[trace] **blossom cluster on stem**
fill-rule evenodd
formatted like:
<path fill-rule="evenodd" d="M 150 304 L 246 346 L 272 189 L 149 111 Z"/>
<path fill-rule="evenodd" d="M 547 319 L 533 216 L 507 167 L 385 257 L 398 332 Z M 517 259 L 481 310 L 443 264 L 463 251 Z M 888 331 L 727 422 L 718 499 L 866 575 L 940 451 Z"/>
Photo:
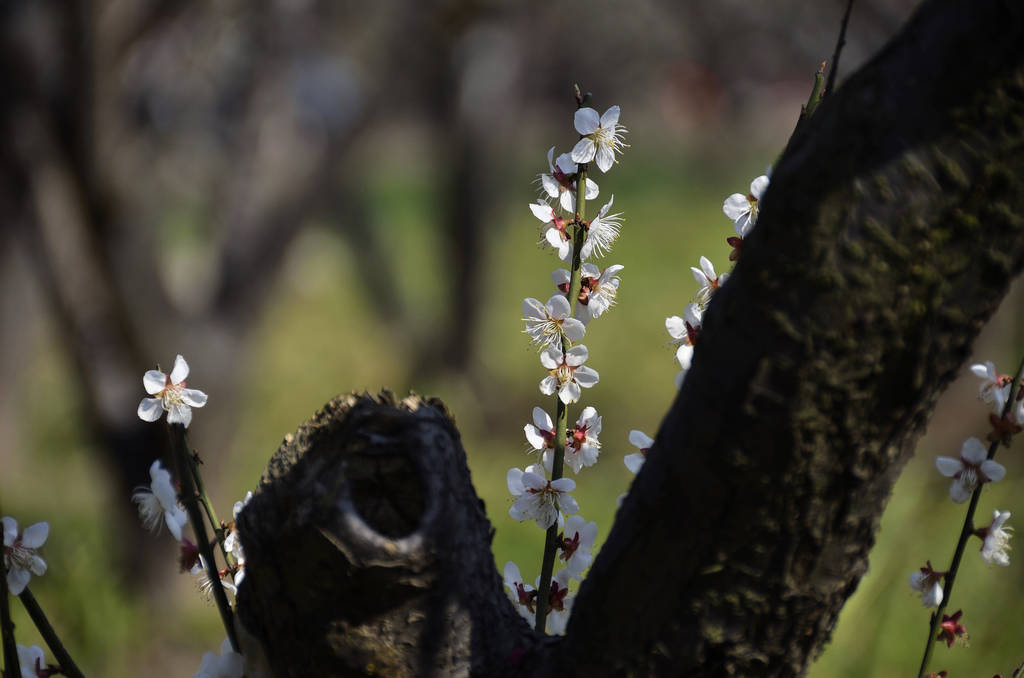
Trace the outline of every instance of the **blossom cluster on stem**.
<path fill-rule="evenodd" d="M 935 571 L 930 561 L 918 572 L 912 573 L 909 580 L 911 588 L 920 594 L 923 606 L 938 608 L 932 616 L 929 637 L 919 674 L 925 676 L 934 643 L 945 643 L 949 648 L 955 643 L 966 646 L 967 632 L 961 621 L 963 609 L 951 615 L 944 614 L 955 581 L 966 542 L 973 536 L 981 539 L 980 556 L 985 565 L 1010 566 L 1009 550 L 1012 528 L 1006 525 L 1011 512 L 993 509 L 991 523 L 978 529 L 974 525 L 974 516 L 984 487 L 1005 478 L 1006 468 L 992 458 L 1000 445 L 1009 447 L 1013 438 L 1024 429 L 1024 405 L 1011 398 L 1020 399 L 1020 381 L 1024 371 L 1023 361 L 1015 378 L 997 373 L 993 362 L 973 364 L 970 371 L 980 379 L 979 399 L 993 409 L 988 418 L 994 430 L 988 437 L 989 447 L 975 437 L 968 438 L 962 445 L 959 457 L 940 456 L 934 461 L 940 474 L 952 480 L 949 490 L 950 499 L 958 505 L 970 501 L 964 521 L 964 525 L 949 571 Z"/>
<path fill-rule="evenodd" d="M 598 526 L 576 515 L 580 508 L 571 494 L 577 482 L 561 476 L 566 465 L 576 474 L 597 463 L 600 454 L 602 418 L 593 407 L 584 407 L 571 428 L 566 409 L 580 400 L 583 391 L 599 383 L 599 373 L 586 364 L 590 351 L 581 343 L 591 322 L 606 315 L 617 303 L 622 265 L 600 267 L 592 261 L 608 254 L 622 230 L 622 213 L 612 211 L 615 196 L 611 196 L 590 221 L 585 219 L 587 202 L 599 198 L 599 186 L 588 177 L 588 163 L 594 163 L 603 172 L 609 171 L 624 148 L 623 135 L 626 130 L 619 124 L 620 110 L 616 105 L 601 114 L 589 107 L 589 97 L 578 96 L 579 107 L 573 120 L 579 138 L 571 152 L 557 155 L 554 146 L 547 153 L 548 172 L 538 177 L 542 197 L 528 207 L 541 225 L 539 245 L 554 251 L 570 268 L 559 268 L 550 275 L 557 291 L 545 302 L 531 297 L 522 301 L 524 332 L 538 349 L 541 366 L 547 373 L 539 382 L 539 390 L 545 396 L 556 396 L 555 417 L 542 407 L 533 408 L 533 423 L 523 427 L 531 452 L 536 453 L 536 464 L 507 471 L 506 484 L 514 499 L 508 514 L 518 521 L 533 520 L 546 534 L 541 573 L 533 587 L 525 583 L 515 562 L 506 564 L 504 575 L 513 602 L 525 619 L 535 623 L 538 630 L 561 634 L 571 609 L 570 579 L 580 579 L 592 561 Z M 556 559 L 565 566 L 552 576 Z"/>

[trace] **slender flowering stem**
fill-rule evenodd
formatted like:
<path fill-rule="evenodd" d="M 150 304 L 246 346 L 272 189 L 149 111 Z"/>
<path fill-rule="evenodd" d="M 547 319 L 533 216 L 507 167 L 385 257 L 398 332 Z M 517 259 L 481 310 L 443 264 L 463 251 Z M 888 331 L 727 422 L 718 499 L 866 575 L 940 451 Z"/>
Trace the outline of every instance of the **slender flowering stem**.
<path fill-rule="evenodd" d="M 578 164 L 576 203 L 576 214 L 574 219 L 573 252 L 570 274 L 570 283 L 567 296 L 570 306 L 569 317 L 574 317 L 581 287 L 581 251 L 587 233 L 584 226 L 587 178 L 587 163 Z M 548 602 L 555 559 L 557 555 L 559 526 L 557 521 L 545 531 L 545 542 L 540 579 L 537 591 L 538 598 L 535 619 L 535 630 L 544 633 L 548 609 Z M 556 395 L 556 415 L 554 425 L 553 455 L 551 477 L 552 481 L 563 478 L 565 449 L 565 435 L 568 419 L 568 406 Z M 581 98 L 577 88 L 577 101 L 580 108 L 589 107 L 591 103 L 591 94 Z M 562 340 L 563 355 L 570 349 L 570 341 L 563 335 Z"/>
<path fill-rule="evenodd" d="M 208 517 L 225 560 L 229 564 L 233 564 L 236 560 L 224 547 L 225 540 L 224 529 L 217 517 L 211 501 L 205 487 L 201 474 L 196 453 L 187 454 L 188 467 L 196 486 L 196 493 Z"/>
<path fill-rule="evenodd" d="M 195 533 L 198 548 L 204 559 L 208 577 L 211 583 L 211 590 L 233 650 L 240 653 L 234 630 L 232 611 L 218 573 L 214 553 L 210 544 L 202 514 L 197 498 L 193 476 L 189 465 L 195 461 L 186 437 L 184 427 L 180 424 L 170 424 L 170 429 L 176 469 L 182 486 L 182 500 Z"/>
<path fill-rule="evenodd" d="M 10 613 L 6 568 L 0 567 L 0 633 L 2 637 L 4 666 L 8 675 L 16 675 L 15 671 L 20 671 L 20 666 L 18 656 L 13 622 Z M 1 554 L 0 554 L 0 563 L 4 562 Z"/>
<path fill-rule="evenodd" d="M 951 565 L 944 579 L 943 598 L 931 618 L 928 637 L 919 673 L 919 678 L 925 676 L 936 642 L 936 638 L 944 612 L 950 601 L 956 576 L 968 541 L 974 532 L 974 516 L 985 483 L 979 483 L 972 495 L 960 537 L 958 541 Z M 1024 361 L 1023 359 L 1013 380 L 1010 393 L 1004 406 L 1003 417 L 1013 411 L 1024 374 Z M 1001 442 L 996 440 L 989 447 L 987 458 L 991 461 Z"/>
<path fill-rule="evenodd" d="M 559 526 L 557 518 L 554 523 L 546 530 L 540 581 L 538 591 L 538 599 L 535 618 L 535 629 L 541 633 L 545 632 L 550 585 L 557 549 Z M 562 477 L 564 464 L 565 436 L 568 417 L 568 407 L 556 394 L 557 406 L 554 428 L 555 433 L 551 477 L 552 481 Z M 568 341 L 563 337 L 563 351 L 567 350 Z"/>
<path fill-rule="evenodd" d="M 85 678 L 65 648 L 29 589 L 26 587 L 19 596 L 22 603 L 60 667 L 62 674 L 70 678 Z"/>

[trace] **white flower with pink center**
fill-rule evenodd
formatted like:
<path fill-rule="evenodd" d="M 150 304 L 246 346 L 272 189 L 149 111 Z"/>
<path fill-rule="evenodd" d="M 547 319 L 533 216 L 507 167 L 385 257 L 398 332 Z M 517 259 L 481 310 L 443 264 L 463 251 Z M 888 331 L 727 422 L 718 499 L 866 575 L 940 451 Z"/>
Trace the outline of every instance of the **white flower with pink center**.
<path fill-rule="evenodd" d="M 569 262 L 572 257 L 572 246 L 567 230 L 568 221 L 558 216 L 550 206 L 542 200 L 538 200 L 536 204 L 528 205 L 536 218 L 543 222 L 541 229 L 541 237 L 538 244 L 545 248 L 549 247 L 554 249 L 562 261 Z"/>
<path fill-rule="evenodd" d="M 983 381 L 979 386 L 979 399 L 991 405 L 995 413 L 1001 415 L 1007 399 L 1009 396 L 1012 383 L 1012 378 L 1006 375 L 999 375 L 996 371 L 992 362 L 988 361 L 983 364 L 975 364 L 971 366 L 971 372 Z"/>
<path fill-rule="evenodd" d="M 701 268 L 691 267 L 691 269 L 697 282 L 701 287 L 696 296 L 697 303 L 703 306 L 706 305 L 716 291 L 727 281 L 729 274 L 725 273 L 720 276 L 716 274 L 713 264 L 705 257 L 701 255 L 700 262 Z"/>
<path fill-rule="evenodd" d="M 579 417 L 574 430 L 570 430 L 565 449 L 565 461 L 577 475 L 584 466 L 589 467 L 595 464 L 600 452 L 600 444 L 598 437 L 601 431 L 601 418 L 593 407 L 586 407 L 582 412 Z"/>
<path fill-rule="evenodd" d="M 596 159 L 596 163 L 602 172 L 607 172 L 615 162 L 615 152 L 621 153 L 626 146 L 621 136 L 627 130 L 618 123 L 621 109 L 617 106 L 611 106 L 604 114 L 599 117 L 596 110 L 588 107 L 578 109 L 575 114 L 574 122 L 577 132 L 583 136 L 571 152 L 571 159 L 577 163 L 587 163 Z"/>
<path fill-rule="evenodd" d="M 621 227 L 622 213 L 608 214 L 613 204 L 614 195 L 612 195 L 608 203 L 600 209 L 597 216 L 587 226 L 586 238 L 581 248 L 580 255 L 581 261 L 585 261 L 592 256 L 603 257 L 618 237 Z"/>
<path fill-rule="evenodd" d="M 695 345 L 700 335 L 702 319 L 702 312 L 700 306 L 694 302 L 685 307 L 683 317 L 675 316 L 666 318 L 665 325 L 667 331 L 672 338 L 670 345 L 682 345 L 691 346 Z"/>
<path fill-rule="evenodd" d="M 18 659 L 21 669 L 20 678 L 48 678 L 52 675 L 57 675 L 50 672 L 47 667 L 43 650 L 37 646 L 26 647 L 17 643 L 16 647 Z"/>
<path fill-rule="evenodd" d="M 45 542 L 48 536 L 49 526 L 46 522 L 37 523 L 19 533 L 17 522 L 13 517 L 2 517 L 3 533 L 3 563 L 7 571 L 7 583 L 10 594 L 17 596 L 23 592 L 33 574 L 41 577 L 47 570 L 47 564 L 36 552 Z"/>
<path fill-rule="evenodd" d="M 507 485 L 510 493 L 518 497 L 508 512 L 512 518 L 521 521 L 532 519 L 544 530 L 552 526 L 558 519 L 559 513 L 572 514 L 578 512 L 578 505 L 569 493 L 575 489 L 575 483 L 571 479 L 563 478 L 552 481 L 545 479 L 543 469 L 539 466 L 531 465 L 524 471 L 517 468 L 510 469 L 507 475 Z"/>
<path fill-rule="evenodd" d="M 654 440 L 641 431 L 637 430 L 632 430 L 629 435 L 629 442 L 640 451 L 635 453 L 624 456 L 624 464 L 633 474 L 637 474 L 640 470 L 645 462 L 648 451 L 654 445 Z"/>
<path fill-rule="evenodd" d="M 940 582 L 947 573 L 934 571 L 929 560 L 926 566 L 919 571 L 911 574 L 909 582 L 912 589 L 920 594 L 922 603 L 925 607 L 936 607 L 943 601 L 943 590 Z"/>
<path fill-rule="evenodd" d="M 599 377 L 597 372 L 583 365 L 588 357 L 588 350 L 584 345 L 573 346 L 564 354 L 560 345 L 556 345 L 543 350 L 540 355 L 541 362 L 550 374 L 540 382 L 540 391 L 547 396 L 557 392 L 560 400 L 567 405 L 578 401 L 582 388 L 590 388 L 598 383 Z"/>
<path fill-rule="evenodd" d="M 587 569 L 593 561 L 594 556 L 592 551 L 597 535 L 597 526 L 595 522 L 586 522 L 581 516 L 572 516 L 566 520 L 562 533 L 559 536 L 560 559 L 565 561 L 566 569 L 572 578 L 581 580 L 583 571 Z"/>
<path fill-rule="evenodd" d="M 192 417 L 191 408 L 205 406 L 208 396 L 203 392 L 185 387 L 185 381 L 190 369 L 182 356 L 177 355 L 172 373 L 167 375 L 157 370 L 146 371 L 143 382 L 147 393 L 156 397 L 143 399 L 138 409 L 138 415 L 143 421 L 157 421 L 165 410 L 169 424 L 183 424 L 187 429 Z"/>
<path fill-rule="evenodd" d="M 620 281 L 617 275 L 624 267 L 620 265 L 613 265 L 603 270 L 590 263 L 583 263 L 581 267 L 580 288 L 574 317 L 586 324 L 592 319 L 600 316 L 617 303 L 617 294 Z M 563 294 L 568 294 L 571 281 L 570 270 L 559 269 L 551 274 L 552 281 Z"/>
<path fill-rule="evenodd" d="M 550 472 L 551 468 L 555 436 L 554 425 L 548 413 L 538 406 L 533 409 L 534 424 L 528 424 L 523 428 L 529 445 L 538 453 L 540 459 L 538 463 L 542 463 L 545 469 Z"/>
<path fill-rule="evenodd" d="M 723 212 L 734 221 L 734 229 L 738 236 L 746 237 L 753 228 L 757 220 L 762 197 L 769 184 L 769 177 L 761 176 L 752 181 L 750 191 L 747 195 L 737 193 L 730 196 L 724 201 Z"/>
<path fill-rule="evenodd" d="M 568 569 L 561 569 L 551 580 L 548 599 L 548 607 L 546 623 L 546 632 L 552 635 L 559 635 L 564 634 L 571 611 L 574 598 L 570 594 L 568 586 L 570 575 Z M 536 581 L 536 586 L 540 586 L 540 576 Z"/>
<path fill-rule="evenodd" d="M 244 670 L 243 657 L 239 654 L 234 652 L 229 639 L 225 638 L 220 649 L 220 656 L 210 652 L 204 654 L 199 671 L 195 674 L 194 678 L 242 678 Z"/>
<path fill-rule="evenodd" d="M 525 332 L 531 337 L 531 344 L 538 344 L 541 348 L 557 344 L 561 345 L 563 335 L 571 342 L 576 342 L 582 339 L 585 333 L 584 323 L 577 319 L 568 317 L 571 311 L 570 305 L 564 295 L 555 293 L 545 305 L 533 298 L 526 298 L 523 303 L 524 320 L 526 324 Z"/>
<path fill-rule="evenodd" d="M 977 531 L 978 536 L 983 539 L 983 545 L 981 549 L 981 558 L 987 565 L 998 564 L 1005 567 L 1009 565 L 1008 551 L 1012 549 L 1008 544 L 1013 528 L 1003 526 L 1010 516 L 1010 512 L 1000 512 L 997 508 L 993 513 L 993 519 L 991 525 Z"/>
<path fill-rule="evenodd" d="M 950 497 L 956 503 L 965 503 L 978 486 L 985 483 L 997 482 L 1005 476 L 1006 469 L 995 461 L 987 459 L 987 449 L 978 439 L 971 437 L 963 443 L 960 459 L 939 456 L 936 460 L 937 469 L 945 476 L 955 479 L 950 488 Z"/>
<path fill-rule="evenodd" d="M 555 160 L 553 160 L 555 150 L 553 146 L 549 151 L 547 157 L 551 174 L 540 174 L 541 189 L 552 199 L 557 200 L 561 208 L 570 215 L 574 215 L 576 208 L 577 177 L 578 167 L 568 153 L 562 154 Z M 597 184 L 588 178 L 586 185 L 586 200 L 592 200 L 598 198 L 599 192 Z"/>
<path fill-rule="evenodd" d="M 510 560 L 503 569 L 504 582 L 509 591 L 514 604 L 521 615 L 525 619 L 532 625 L 535 620 L 535 610 L 537 595 L 534 587 L 524 584 L 518 566 Z"/>
<path fill-rule="evenodd" d="M 162 467 L 158 459 L 151 464 L 150 470 L 151 482 L 150 488 L 141 487 L 136 489 L 131 500 L 139 505 L 138 512 L 144 528 L 155 533 L 160 531 L 162 525 L 166 524 L 169 530 L 176 540 L 180 541 L 182 537 L 182 528 L 187 521 L 187 516 L 177 501 L 177 493 L 171 481 L 171 474 Z"/>

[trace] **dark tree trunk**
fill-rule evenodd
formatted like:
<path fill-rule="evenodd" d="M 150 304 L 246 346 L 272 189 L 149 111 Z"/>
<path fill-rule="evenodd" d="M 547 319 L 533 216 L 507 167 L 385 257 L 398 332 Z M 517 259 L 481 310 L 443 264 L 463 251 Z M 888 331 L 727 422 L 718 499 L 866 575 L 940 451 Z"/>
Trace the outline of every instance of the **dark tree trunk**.
<path fill-rule="evenodd" d="M 574 675 L 801 676 L 824 644 L 841 608 L 864 574 L 882 510 L 939 396 L 968 356 L 971 343 L 1024 263 L 1024 5 L 994 0 L 938 0 L 925 3 L 899 37 L 827 99 L 789 145 L 765 198 L 760 219 L 731 278 L 709 308 L 692 369 L 578 597 L 565 638 L 539 640 L 514 613 L 490 559 L 488 525 L 471 486 L 456 432 L 438 402 L 344 399 L 333 402 L 278 453 L 239 525 L 250 561 L 237 609 L 250 641 L 260 645 L 275 675 Z M 317 554 L 313 565 L 298 570 L 291 556 Z"/>

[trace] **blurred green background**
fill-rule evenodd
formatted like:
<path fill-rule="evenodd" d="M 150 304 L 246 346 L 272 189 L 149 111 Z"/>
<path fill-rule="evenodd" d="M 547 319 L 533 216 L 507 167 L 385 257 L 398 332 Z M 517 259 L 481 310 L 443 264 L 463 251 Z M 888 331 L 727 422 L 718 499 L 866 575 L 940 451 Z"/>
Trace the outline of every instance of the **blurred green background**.
<path fill-rule="evenodd" d="M 586 343 L 602 381 L 581 400 L 604 416 L 600 462 L 576 476 L 581 513 L 605 536 L 632 477 L 622 464 L 632 428 L 653 435 L 675 395 L 673 351 L 665 347 L 664 317 L 680 314 L 697 288 L 689 269 L 703 254 L 727 271 L 731 224 L 720 211 L 725 196 L 746 189 L 784 147 L 818 62 L 830 56 L 843 3 L 826 3 L 809 13 L 798 3 L 670 5 L 651 1 L 629 11 L 612 3 L 572 4 L 382 3 L 380 7 L 292 1 L 253 10 L 230 3 L 95 7 L 89 21 L 72 22 L 56 5 L 14 4 L 2 39 L 31 55 L 20 76 L 37 87 L 3 129 L 55 141 L 4 157 L 29 186 L 27 203 L 0 202 L 14 227 L 4 235 L 0 319 L 0 507 L 23 526 L 49 520 L 48 573 L 31 587 L 88 676 L 191 675 L 224 637 L 215 611 L 177 569 L 173 539 L 142 535 L 129 490 L 161 450 L 159 441 L 126 447 L 138 458 L 130 474 L 106 449 L 117 431 L 134 431 L 134 409 L 143 395 L 141 373 L 182 353 L 193 367 L 187 382 L 211 397 L 190 428 L 221 518 L 256 482 L 281 440 L 333 396 L 349 390 L 410 390 L 442 397 L 458 420 L 475 484 L 496 529 L 495 564 L 515 560 L 528 581 L 539 572 L 541 531 L 508 518 L 507 469 L 529 463 L 523 431 L 534 406 L 552 405 L 536 388 L 544 373 L 522 330 L 521 299 L 550 297 L 557 258 L 537 247 L 538 223 L 529 211 L 548 147 L 564 153 L 574 144 L 572 84 L 594 91 L 597 109 L 620 104 L 630 146 L 614 170 L 594 176 L 602 192 L 590 215 L 613 194 L 624 219 L 621 237 L 602 265 L 623 264 L 618 306 L 589 326 Z M 957 454 L 964 437 L 988 432 L 975 378 L 968 374 L 949 389 L 887 509 L 869 572 L 840 617 L 832 642 L 810 672 L 815 677 L 913 676 L 922 653 L 929 616 L 907 586 L 908 575 L 928 559 L 943 568 L 959 533 L 962 508 L 951 503 L 933 457 Z M 1021 661 L 1020 564 L 988 569 L 972 552 L 968 553 L 950 610 L 963 607 L 972 647 L 936 650 L 933 668 L 959 675 L 1009 674 Z M 123 335 L 108 347 L 123 351 L 132 372 L 112 388 L 90 368 L 92 326 L 60 281 L 78 278 L 54 242 L 77 240 L 74 219 L 48 217 L 45 205 L 63 204 L 40 177 L 55 167 L 67 172 L 84 197 L 84 230 L 97 250 L 77 254 L 105 272 Z M 854 16 L 842 75 L 880 46 L 909 12 L 909 4 L 865 3 Z M 1024 348 L 1020 290 L 1015 288 L 979 342 L 976 355 L 1008 373 Z M 94 58 L 90 92 L 67 94 L 68 74 L 83 66 L 43 51 L 70 23 Z M 1023 514 L 1015 481 L 1023 469 L 1016 450 L 1000 456 L 1009 476 L 983 495 L 982 522 L 994 507 Z M 91 113 L 79 129 L 60 102 L 86 96 Z M 39 642 L 17 603 L 13 604 L 20 643 Z M 592 41 L 583 58 L 574 56 L 574 30 Z M 63 138 L 68 128 L 88 141 L 88 153 Z"/>

